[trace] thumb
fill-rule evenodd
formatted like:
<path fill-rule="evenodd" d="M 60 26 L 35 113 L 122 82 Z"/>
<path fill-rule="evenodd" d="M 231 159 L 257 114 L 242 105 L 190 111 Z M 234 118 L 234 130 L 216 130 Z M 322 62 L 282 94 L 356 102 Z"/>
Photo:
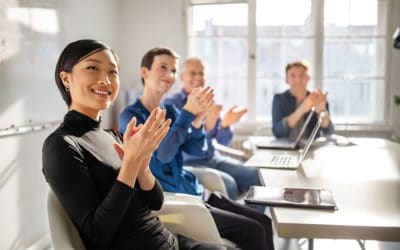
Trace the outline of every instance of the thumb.
<path fill-rule="evenodd" d="M 114 148 L 118 154 L 121 160 L 123 159 L 124 155 L 124 151 L 123 147 L 119 144 L 117 143 L 115 143 L 113 144 Z"/>

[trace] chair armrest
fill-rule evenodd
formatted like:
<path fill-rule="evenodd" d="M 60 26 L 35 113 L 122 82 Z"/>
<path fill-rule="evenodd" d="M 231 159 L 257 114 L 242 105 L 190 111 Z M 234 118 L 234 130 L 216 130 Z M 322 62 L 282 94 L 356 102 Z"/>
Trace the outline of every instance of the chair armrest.
<path fill-rule="evenodd" d="M 199 198 L 191 195 L 164 192 L 165 199 L 161 210 L 152 212 L 157 215 L 163 223 L 171 232 L 184 235 L 191 238 L 201 241 L 205 241 L 219 244 L 223 243 L 215 223 L 209 211 L 204 204 L 204 202 Z"/>
<path fill-rule="evenodd" d="M 221 171 L 212 168 L 206 167 L 200 167 L 184 166 L 184 169 L 194 174 L 199 180 L 204 187 L 212 191 L 218 191 L 225 195 L 228 195 L 226 187 L 224 182 L 221 176 Z"/>

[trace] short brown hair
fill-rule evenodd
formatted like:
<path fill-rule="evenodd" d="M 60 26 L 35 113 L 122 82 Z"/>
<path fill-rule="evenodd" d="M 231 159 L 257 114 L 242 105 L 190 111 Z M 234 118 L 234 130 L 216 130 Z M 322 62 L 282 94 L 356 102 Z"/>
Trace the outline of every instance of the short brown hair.
<path fill-rule="evenodd" d="M 309 64 L 305 61 L 295 61 L 288 63 L 285 70 L 286 76 L 288 72 L 291 68 L 296 67 L 300 67 L 306 70 L 307 72 L 309 69 Z"/>

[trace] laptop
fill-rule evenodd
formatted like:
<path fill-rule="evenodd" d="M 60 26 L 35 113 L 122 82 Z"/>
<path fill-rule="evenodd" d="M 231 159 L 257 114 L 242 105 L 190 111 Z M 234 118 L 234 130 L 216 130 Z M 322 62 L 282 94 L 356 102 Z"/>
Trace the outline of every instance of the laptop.
<path fill-rule="evenodd" d="M 273 154 L 257 153 L 252 156 L 244 165 L 246 166 L 266 168 L 287 169 L 297 169 L 300 165 L 309 150 L 311 145 L 317 134 L 321 124 L 324 113 L 320 113 L 318 120 L 309 137 L 304 145 L 304 147 L 298 151 L 296 155 L 290 154 Z"/>
<path fill-rule="evenodd" d="M 307 117 L 298 135 L 294 141 L 290 141 L 289 139 L 285 138 L 277 138 L 279 139 L 272 137 L 263 137 L 263 139 L 262 140 L 258 140 L 255 142 L 255 146 L 260 149 L 296 149 L 300 140 L 306 129 L 311 119 L 311 118 L 315 111 L 315 108 L 312 108 Z"/>

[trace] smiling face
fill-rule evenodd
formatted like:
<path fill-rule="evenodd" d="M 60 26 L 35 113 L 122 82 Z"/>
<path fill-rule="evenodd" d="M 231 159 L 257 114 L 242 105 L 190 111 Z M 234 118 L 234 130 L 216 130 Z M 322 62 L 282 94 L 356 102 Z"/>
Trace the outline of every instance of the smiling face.
<path fill-rule="evenodd" d="M 118 64 L 115 57 L 110 50 L 106 49 L 94 53 L 86 57 L 74 65 L 71 72 L 61 71 L 60 77 L 65 87 L 69 89 L 72 101 L 70 106 L 70 110 L 74 110 L 84 114 L 96 120 L 98 119 L 100 111 L 108 108 L 115 99 L 117 95 L 119 87 L 119 83 Z"/>
<path fill-rule="evenodd" d="M 180 78 L 183 84 L 183 88 L 186 94 L 190 94 L 194 88 L 199 87 L 203 87 L 204 83 L 205 83 L 204 74 L 204 67 L 200 60 L 196 59 L 190 59 L 185 62 L 181 73 Z"/>
<path fill-rule="evenodd" d="M 294 66 L 289 69 L 288 70 L 286 74 L 286 83 L 290 84 L 290 89 L 294 91 L 305 91 L 307 86 L 307 84 L 310 79 L 310 77 L 307 70 L 303 67 L 298 66 Z"/>
<path fill-rule="evenodd" d="M 150 69 L 143 67 L 141 69 L 141 74 L 144 81 L 144 87 L 152 93 L 156 93 L 161 96 L 168 92 L 174 83 L 175 83 L 176 77 L 177 59 L 169 55 L 162 54 L 164 55 L 159 55 L 154 57 L 154 60 L 152 64 Z"/>

